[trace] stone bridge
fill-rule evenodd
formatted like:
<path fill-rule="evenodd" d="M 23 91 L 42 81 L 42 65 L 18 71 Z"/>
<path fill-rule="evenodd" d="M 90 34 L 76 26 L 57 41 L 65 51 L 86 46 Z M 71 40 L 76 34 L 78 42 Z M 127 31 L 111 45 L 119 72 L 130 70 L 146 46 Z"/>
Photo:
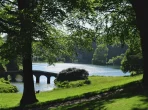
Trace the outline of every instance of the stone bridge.
<path fill-rule="evenodd" d="M 58 73 L 48 72 L 37 70 L 33 70 L 33 74 L 36 78 L 36 83 L 39 83 L 40 81 L 40 76 L 43 75 L 47 77 L 47 84 L 50 84 L 50 77 L 53 77 L 51 76 L 56 77 L 57 77 Z M 13 82 L 16 82 L 16 77 L 17 75 L 21 75 L 23 79 L 23 71 L 8 71 L 3 73 L 3 77 L 7 80 L 8 80 L 8 75 L 12 76 L 11 77 L 11 81 Z"/>

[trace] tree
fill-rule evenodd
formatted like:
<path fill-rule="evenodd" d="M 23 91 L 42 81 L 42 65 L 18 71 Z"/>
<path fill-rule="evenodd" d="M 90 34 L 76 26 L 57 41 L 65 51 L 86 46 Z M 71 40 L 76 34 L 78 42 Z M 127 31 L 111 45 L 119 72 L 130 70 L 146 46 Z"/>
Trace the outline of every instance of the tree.
<path fill-rule="evenodd" d="M 135 74 L 141 74 L 143 71 L 143 67 L 142 69 L 143 65 L 142 60 L 143 62 L 143 60 L 141 52 L 140 51 L 142 50 L 137 51 L 138 49 L 137 50 L 129 48 L 126 52 L 121 64 L 121 70 L 126 73 L 126 72 L 130 72 L 132 75 L 134 71 L 135 72 L 137 73 Z"/>
<path fill-rule="evenodd" d="M 125 53 L 128 47 L 126 44 L 122 49 L 120 43 L 119 45 L 115 45 L 111 46 L 109 44 L 108 49 L 108 57 L 107 55 L 108 60 L 111 59 L 113 58 L 111 57 L 115 57 Z"/>
<path fill-rule="evenodd" d="M 93 55 L 92 63 L 95 64 L 101 65 L 105 65 L 107 61 L 108 49 L 106 45 L 100 44 L 100 46 L 99 44 L 95 50 L 95 51 Z"/>
<path fill-rule="evenodd" d="M 36 98 L 35 94 L 33 78 L 32 67 L 32 47 L 33 35 L 32 35 L 34 24 L 31 18 L 31 16 L 35 16 L 30 14 L 34 13 L 33 12 L 35 3 L 34 3 L 35 1 L 26 0 L 26 1 L 21 0 L 17 0 L 18 4 L 18 9 L 20 12 L 19 18 L 20 20 L 20 38 L 22 47 L 20 47 L 24 50 L 22 51 L 23 65 L 23 70 L 24 76 L 23 74 L 24 88 L 23 95 L 21 101 L 20 100 L 21 105 L 28 104 L 29 104 L 39 101 Z M 28 97 L 30 97 L 29 101 L 28 98 Z"/>
<path fill-rule="evenodd" d="M 128 44 L 129 46 L 124 55 L 124 57 L 121 63 L 121 70 L 126 73 L 126 72 L 130 72 L 132 76 L 134 74 L 132 73 L 139 74 L 143 73 L 143 62 L 142 51 L 141 47 L 140 38 L 139 38 L 134 40 L 136 41 L 131 43 L 133 44 Z"/>
<path fill-rule="evenodd" d="M 10 42 L 5 43 L 2 47 L 5 47 L 4 51 L 7 51 L 4 57 L 8 57 L 8 53 L 12 52 L 12 56 L 21 55 L 23 60 L 24 88 L 23 94 L 22 98 L 20 102 L 21 105 L 31 104 L 36 102 L 38 101 L 36 98 L 34 88 L 32 69 L 32 42 L 35 40 L 39 40 L 45 48 L 50 50 L 51 54 L 48 56 L 56 58 L 56 54 L 66 53 L 64 49 L 69 50 L 71 52 L 77 48 L 74 46 L 75 42 L 80 46 L 82 47 L 87 46 L 87 41 L 91 42 L 92 41 L 90 37 L 85 37 L 83 33 L 89 30 L 85 28 L 78 22 L 80 19 L 85 19 L 82 16 L 76 17 L 81 14 L 74 14 L 83 12 L 83 15 L 87 14 L 88 12 L 92 10 L 92 5 L 91 7 L 92 1 L 90 0 L 55 0 L 40 0 L 42 1 L 34 0 L 1 0 L 0 4 L 1 12 L 0 10 L 0 15 L 4 15 L 0 17 L 0 22 L 1 26 L 0 28 L 0 32 L 7 33 L 11 36 L 13 40 Z M 64 24 L 70 27 L 69 29 L 73 29 L 73 31 L 71 35 L 71 37 L 64 37 L 58 36 L 56 26 L 62 25 L 62 21 L 66 23 Z M 78 32 L 76 31 L 81 30 L 81 35 L 83 35 L 84 36 L 79 37 Z M 75 17 L 79 19 L 75 20 L 71 17 Z M 71 16 L 70 20 L 66 17 Z M 1 50 L 2 54 L 3 50 Z M 71 13 L 72 11 L 73 15 Z M 78 23 L 76 24 L 77 21 Z"/>
<path fill-rule="evenodd" d="M 147 3 L 147 1 L 145 0 L 141 2 L 138 0 L 130 0 L 131 3 L 136 14 L 137 26 L 140 32 L 140 38 L 141 42 L 142 54 L 144 60 L 143 61 L 143 85 L 146 87 L 148 87 L 148 79 L 147 81 L 148 77 L 148 71 L 146 65 L 148 64 L 146 64 L 148 60 L 147 54 L 146 52 L 147 44 L 146 40 L 148 28 L 147 29 L 148 22 L 147 18 L 148 20 L 147 11 L 145 10 L 148 10 Z"/>
<path fill-rule="evenodd" d="M 16 57 L 12 59 L 11 57 L 6 59 L 9 61 L 7 65 L 6 63 L 6 70 L 9 71 L 15 71 L 19 70 L 19 67 L 17 61 L 17 55 Z M 8 35 L 4 35 L 6 36 L 3 36 L 4 42 L 11 42 L 12 38 L 11 40 L 12 37 Z"/>
<path fill-rule="evenodd" d="M 124 43 L 128 40 L 132 45 L 132 41 L 134 41 L 138 36 L 140 39 L 142 51 L 143 61 L 143 71 L 144 69 L 143 76 L 143 86 L 148 87 L 148 71 L 146 68 L 146 62 L 148 61 L 146 53 L 146 49 L 147 45 L 146 41 L 147 31 L 148 30 L 147 27 L 148 23 L 147 19 L 147 13 L 146 11 L 148 7 L 147 6 L 146 0 L 142 1 L 136 0 L 109 0 L 96 0 L 97 5 L 95 9 L 100 13 L 104 13 L 104 18 L 103 16 L 105 27 L 105 32 L 104 34 L 106 35 L 105 39 L 108 44 L 119 41 L 124 45 Z M 140 33 L 140 37 L 139 35 Z"/>

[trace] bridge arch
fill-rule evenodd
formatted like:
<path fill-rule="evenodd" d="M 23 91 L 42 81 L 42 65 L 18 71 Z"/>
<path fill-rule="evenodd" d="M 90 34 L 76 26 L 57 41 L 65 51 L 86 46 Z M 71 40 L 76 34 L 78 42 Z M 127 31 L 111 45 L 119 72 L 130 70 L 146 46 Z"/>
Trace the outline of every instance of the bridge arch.
<path fill-rule="evenodd" d="M 18 73 L 19 74 L 7 74 L 5 77 L 6 80 L 10 80 L 12 82 L 17 82 L 18 80 L 18 82 L 22 81 L 23 83 L 23 75 Z"/>
<path fill-rule="evenodd" d="M 33 80 L 35 84 L 36 82 L 36 77 L 37 76 L 33 75 Z"/>
<path fill-rule="evenodd" d="M 55 86 L 54 80 L 57 78 L 55 76 L 51 76 L 50 79 L 50 84 L 51 86 Z"/>
<path fill-rule="evenodd" d="M 43 75 L 41 75 L 40 78 L 41 81 L 42 79 L 44 83 L 47 83 L 47 76 Z"/>
<path fill-rule="evenodd" d="M 40 83 L 40 81 L 43 77 L 45 81 L 46 80 L 47 80 L 47 76 L 45 75 L 33 75 L 34 77 L 34 82 L 36 83 Z M 47 82 L 48 81 L 46 81 L 46 82 Z"/>
<path fill-rule="evenodd" d="M 37 83 L 40 83 L 40 76 L 42 75 L 37 75 L 33 74 L 35 79 L 36 84 Z"/>
<path fill-rule="evenodd" d="M 18 73 L 15 77 L 15 80 L 19 82 L 23 82 L 23 75 L 19 74 Z"/>

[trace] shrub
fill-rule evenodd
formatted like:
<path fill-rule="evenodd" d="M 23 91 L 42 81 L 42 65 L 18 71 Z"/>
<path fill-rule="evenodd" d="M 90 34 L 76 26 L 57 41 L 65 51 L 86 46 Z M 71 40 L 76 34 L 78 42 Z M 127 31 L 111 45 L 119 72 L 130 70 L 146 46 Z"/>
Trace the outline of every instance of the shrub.
<path fill-rule="evenodd" d="M 91 84 L 91 81 L 87 79 L 84 81 L 84 84 Z"/>
<path fill-rule="evenodd" d="M 62 81 L 56 81 L 55 79 L 55 83 L 58 88 L 67 88 L 78 87 L 91 84 L 91 81 L 87 79 L 83 80 L 75 81 L 69 82 L 71 81 L 64 81 L 60 82 Z"/>
<path fill-rule="evenodd" d="M 9 84 L 11 83 L 3 78 L 0 78 L 0 82 L 2 83 Z"/>
<path fill-rule="evenodd" d="M 18 92 L 18 91 L 17 87 L 9 83 L 11 82 L 4 80 L 4 78 L 0 78 L 0 93 L 14 93 Z"/>
<path fill-rule="evenodd" d="M 129 72 L 132 74 L 130 75 L 134 75 L 134 73 L 139 74 L 143 73 L 143 60 L 142 53 L 139 49 L 139 52 L 138 50 L 136 51 L 132 49 L 128 49 L 126 52 L 124 57 L 121 63 L 121 69 L 124 73 Z"/>
<path fill-rule="evenodd" d="M 69 69 L 65 69 L 60 72 L 59 73 L 57 77 L 57 81 L 69 81 L 80 80 L 87 79 L 89 74 L 86 70 L 82 69 L 74 68 L 67 68 Z"/>

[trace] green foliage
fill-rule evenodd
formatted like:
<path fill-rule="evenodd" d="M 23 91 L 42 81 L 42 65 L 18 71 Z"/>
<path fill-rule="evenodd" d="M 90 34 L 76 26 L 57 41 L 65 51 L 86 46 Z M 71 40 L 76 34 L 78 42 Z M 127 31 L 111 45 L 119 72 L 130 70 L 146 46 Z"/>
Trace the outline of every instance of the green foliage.
<path fill-rule="evenodd" d="M 131 72 L 131 74 L 134 70 L 138 75 L 138 73 L 142 73 L 143 67 L 143 61 L 142 54 L 140 48 L 139 49 L 137 48 L 138 49 L 133 50 L 135 49 L 128 49 L 126 52 L 122 62 L 121 63 L 121 70 L 126 73 L 127 72 Z"/>
<path fill-rule="evenodd" d="M 97 17 L 96 22 L 96 24 L 94 23 L 95 28 L 98 42 L 100 44 L 102 43 L 110 45 L 118 45 L 120 44 L 123 48 L 123 46 L 127 46 L 131 48 L 131 46 L 135 48 L 132 49 L 136 49 L 141 45 L 137 45 L 137 43 L 139 44 L 140 43 L 140 39 L 139 32 L 136 26 L 136 20 L 135 13 L 129 1 L 125 0 L 119 0 L 121 1 L 113 0 L 96 0 L 96 12 L 100 17 Z M 97 20 L 99 18 L 98 22 Z M 119 53 L 118 57 L 120 55 Z M 116 52 L 111 52 L 114 53 Z M 116 56 L 111 56 L 114 57 Z M 113 63 L 113 60 L 112 61 Z"/>
<path fill-rule="evenodd" d="M 119 44 L 115 45 L 108 45 L 108 56 L 106 57 L 109 59 L 107 60 L 112 59 L 112 57 L 120 56 L 120 55 L 125 53 L 128 48 L 128 46 L 126 45 L 123 47 Z"/>
<path fill-rule="evenodd" d="M 59 2 L 61 2 L 63 6 L 67 8 L 69 10 L 74 9 L 72 8 L 80 9 L 80 11 L 84 11 L 88 12 L 88 10 L 94 11 L 93 10 L 93 6 L 92 8 L 93 4 L 92 6 L 94 0 L 59 0 Z"/>
<path fill-rule="evenodd" d="M 105 42 L 109 44 L 114 44 L 119 43 L 123 44 L 127 41 L 129 41 L 133 40 L 137 37 L 139 37 L 139 33 L 137 28 L 136 27 L 136 22 L 135 13 L 133 9 L 131 4 L 126 0 L 119 0 L 121 1 L 113 0 L 96 0 L 96 9 L 97 13 L 101 15 L 103 17 L 99 18 L 103 21 L 102 25 L 97 25 L 99 26 L 95 28 L 97 29 L 103 26 L 103 31 L 102 31 L 100 36 L 100 34 L 99 35 L 100 43 Z M 98 31 L 99 33 L 100 33 L 100 31 Z M 101 38 L 100 37 L 101 35 Z"/>
<path fill-rule="evenodd" d="M 41 42 L 39 43 L 33 44 L 33 56 L 39 56 L 42 60 L 47 61 L 51 63 L 55 62 L 58 57 L 60 58 L 63 55 L 74 57 L 76 53 L 76 49 L 81 48 L 87 47 L 90 48 L 89 44 L 90 44 L 92 40 L 91 39 L 89 29 L 85 28 L 80 22 L 83 22 L 86 18 L 88 13 L 92 12 L 93 2 L 92 0 L 82 0 L 72 1 L 58 0 L 54 1 L 54 0 L 49 1 L 45 0 L 40 1 L 32 3 L 32 8 L 29 10 L 26 9 L 17 11 L 19 10 L 15 7 L 18 7 L 17 1 L 13 0 L 15 1 L 9 2 L 8 0 L 4 0 L 0 5 L 1 8 L 0 15 L 2 15 L 0 18 L 0 22 L 2 25 L 2 29 L 0 29 L 0 32 L 7 33 L 9 38 L 4 44 L 1 48 L 2 48 L 0 52 L 3 57 L 5 58 L 12 57 L 16 57 L 16 55 L 22 55 L 22 51 L 24 51 L 23 46 L 24 41 L 28 41 L 24 39 L 26 38 L 19 35 L 21 21 L 17 18 L 22 15 L 26 17 L 29 23 L 25 26 L 27 26 L 27 31 L 29 32 L 23 32 L 25 33 L 21 35 L 25 35 L 27 33 L 31 33 L 31 40 L 37 42 Z M 84 33 L 87 33 L 84 39 Z M 64 33 L 65 29 L 66 26 L 66 34 Z M 81 30 L 81 32 L 77 31 Z M 77 21 L 78 23 L 74 22 Z M 1 53 L 6 53 L 4 54 Z"/>
<path fill-rule="evenodd" d="M 83 86 L 89 84 L 91 84 L 91 81 L 88 79 L 84 79 L 86 80 L 72 81 L 73 82 L 69 81 L 61 81 L 63 82 L 59 81 L 55 81 L 56 86 L 59 88 L 65 88 L 78 87 Z"/>
<path fill-rule="evenodd" d="M 97 25 L 95 25 L 96 32 L 98 36 L 97 39 L 99 43 L 105 43 L 109 45 L 121 44 L 121 46 L 124 46 L 125 44 L 130 48 L 131 48 L 135 51 L 136 49 L 139 50 L 139 47 L 141 47 L 140 40 L 139 32 L 136 26 L 136 18 L 135 13 L 132 6 L 130 2 L 126 0 L 119 0 L 121 1 L 113 0 L 96 0 L 96 13 L 98 13 L 98 16 L 102 15 L 97 23 L 100 21 L 102 22 Z M 121 63 L 125 66 L 120 68 L 126 72 L 129 70 L 139 71 L 138 66 L 137 69 L 133 65 L 132 68 L 130 64 L 129 64 L 131 59 L 129 58 L 124 58 L 125 64 Z M 131 53 L 131 55 L 135 55 L 139 52 L 138 51 L 135 53 L 136 52 Z M 113 59 L 112 61 L 110 60 L 109 62 L 113 62 Z M 141 55 L 137 55 L 137 57 L 139 56 L 140 57 Z M 101 27 L 103 29 L 100 31 Z M 134 63 L 138 63 L 137 61 Z M 141 54 L 141 51 L 139 51 L 140 53 Z M 133 58 L 134 59 L 136 60 L 136 58 Z M 96 19 L 95 21 L 97 21 Z M 137 58 L 138 59 L 140 58 Z"/>
<path fill-rule="evenodd" d="M 10 84 L 10 82 L 5 80 L 3 79 L 5 78 L 0 78 L 0 81 L 1 83 Z"/>
<path fill-rule="evenodd" d="M 18 90 L 16 86 L 10 84 L 10 82 L 5 80 L 2 78 L 0 78 L 0 93 L 14 93 L 18 92 Z"/>
<path fill-rule="evenodd" d="M 59 73 L 56 80 L 59 81 L 71 81 L 78 80 L 87 79 L 89 75 L 89 74 L 85 69 L 71 68 L 67 68 L 69 69 L 65 69 L 60 72 Z"/>
<path fill-rule="evenodd" d="M 119 55 L 121 56 L 112 57 L 112 59 L 109 59 L 108 63 L 107 61 L 107 64 L 118 65 L 120 66 L 121 64 L 121 62 L 124 56 L 124 54 Z"/>
<path fill-rule="evenodd" d="M 9 62 L 7 59 L 3 58 L 0 56 L 0 73 L 5 71 L 6 69 L 5 65 Z M 1 47 L 4 43 L 4 41 L 0 35 L 0 45 Z"/>
<path fill-rule="evenodd" d="M 108 50 L 107 46 L 103 44 L 99 45 L 98 45 L 94 53 L 92 61 L 93 64 L 101 65 L 105 65 L 107 60 Z"/>

